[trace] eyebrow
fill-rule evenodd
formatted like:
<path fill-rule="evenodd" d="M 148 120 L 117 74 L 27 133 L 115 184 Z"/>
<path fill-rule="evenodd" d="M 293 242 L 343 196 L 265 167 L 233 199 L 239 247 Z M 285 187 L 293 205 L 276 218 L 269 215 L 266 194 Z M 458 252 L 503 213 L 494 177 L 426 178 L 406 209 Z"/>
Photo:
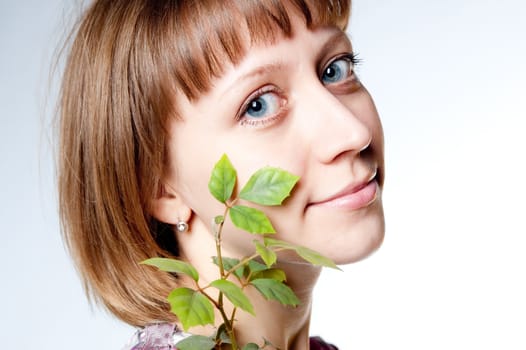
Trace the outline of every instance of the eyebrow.
<path fill-rule="evenodd" d="M 239 83 L 240 81 L 252 79 L 260 76 L 268 74 L 273 72 L 278 71 L 283 69 L 285 65 L 283 62 L 272 62 L 260 66 L 238 77 L 234 83 L 235 84 Z"/>
<path fill-rule="evenodd" d="M 222 97 L 226 94 L 230 92 L 234 87 L 239 85 L 242 81 L 252 80 L 258 77 L 262 76 L 284 69 L 285 65 L 282 61 L 276 61 L 278 62 L 273 62 L 262 65 L 243 74 L 235 79 L 223 92 Z"/>
<path fill-rule="evenodd" d="M 329 37 L 329 38 L 323 45 L 320 49 L 319 52 L 317 59 L 318 63 L 326 53 L 334 46 L 343 41 L 351 47 L 351 43 L 349 38 L 345 32 L 340 30 L 339 30 Z"/>

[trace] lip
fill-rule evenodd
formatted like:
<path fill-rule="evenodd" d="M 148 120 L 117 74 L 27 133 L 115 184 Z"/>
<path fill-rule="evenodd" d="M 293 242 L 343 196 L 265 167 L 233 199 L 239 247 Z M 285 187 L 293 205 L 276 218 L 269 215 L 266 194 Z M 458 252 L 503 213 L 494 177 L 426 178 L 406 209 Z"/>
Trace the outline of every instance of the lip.
<path fill-rule="evenodd" d="M 342 190 L 331 196 L 323 200 L 315 202 L 309 204 L 309 207 L 317 207 L 338 208 L 350 210 L 357 210 L 369 206 L 376 199 L 379 187 L 376 177 L 376 172 L 368 180 L 357 183 L 359 184 L 353 183 L 347 186 Z"/>

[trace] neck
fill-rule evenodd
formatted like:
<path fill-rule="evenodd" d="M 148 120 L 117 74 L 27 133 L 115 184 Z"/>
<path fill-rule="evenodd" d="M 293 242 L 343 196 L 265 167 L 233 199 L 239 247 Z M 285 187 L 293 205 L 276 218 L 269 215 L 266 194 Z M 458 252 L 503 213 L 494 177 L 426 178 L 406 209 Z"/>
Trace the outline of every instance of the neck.
<path fill-rule="evenodd" d="M 307 349 L 309 341 L 309 330 L 312 302 L 312 292 L 319 274 L 320 270 L 311 266 L 278 263 L 277 267 L 284 270 L 287 276 L 287 284 L 293 290 L 300 300 L 300 304 L 296 307 L 284 306 L 275 301 L 268 301 L 253 288 L 249 289 L 247 293 L 255 308 L 256 317 L 243 312 L 236 316 L 237 321 L 236 332 L 241 344 L 245 344 L 249 342 L 259 342 L 263 337 L 271 342 L 278 349 Z"/>
<path fill-rule="evenodd" d="M 309 329 L 312 301 L 312 292 L 320 272 L 319 268 L 307 264 L 295 262 L 283 262 L 278 259 L 277 268 L 282 269 L 287 277 L 287 285 L 295 292 L 301 303 L 295 307 L 281 305 L 279 302 L 266 300 L 255 288 L 249 286 L 243 290 L 254 306 L 255 317 L 241 310 L 236 310 L 234 326 L 238 345 L 243 346 L 250 342 L 262 344 L 265 339 L 271 342 L 276 348 L 294 350 L 309 349 Z M 182 258 L 190 262 L 200 273 L 200 284 L 204 285 L 218 278 L 218 268 L 211 263 L 210 256 L 216 255 L 215 244 L 212 235 L 197 224 L 193 228 L 191 233 L 180 238 Z M 190 329 L 190 332 L 209 336 L 213 331 L 210 327 Z M 227 315 L 231 315 L 233 307 L 224 297 L 224 307 Z M 222 322 L 222 317 L 216 312 L 216 329 Z M 224 256 L 242 258 L 224 250 Z"/>

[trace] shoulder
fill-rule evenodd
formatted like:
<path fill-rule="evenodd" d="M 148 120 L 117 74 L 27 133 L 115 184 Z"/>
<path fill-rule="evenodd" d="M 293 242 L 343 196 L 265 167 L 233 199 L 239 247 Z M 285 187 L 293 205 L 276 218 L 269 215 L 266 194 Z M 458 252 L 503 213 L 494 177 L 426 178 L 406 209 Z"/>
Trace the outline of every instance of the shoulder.
<path fill-rule="evenodd" d="M 335 346 L 331 344 L 325 342 L 321 337 L 317 336 L 315 337 L 311 337 L 310 340 L 310 350 L 337 350 L 339 349 Z"/>
<path fill-rule="evenodd" d="M 121 350 L 175 350 L 175 344 L 189 335 L 180 331 L 173 323 L 158 323 L 156 324 L 152 324 L 137 330 L 126 346 Z"/>
<path fill-rule="evenodd" d="M 168 323 L 156 323 L 137 330 L 126 346 L 121 350 L 175 350 L 175 344 L 190 335 L 180 331 L 174 324 Z M 321 337 L 310 337 L 310 350 L 338 350 L 338 348 L 331 344 L 326 343 Z"/>

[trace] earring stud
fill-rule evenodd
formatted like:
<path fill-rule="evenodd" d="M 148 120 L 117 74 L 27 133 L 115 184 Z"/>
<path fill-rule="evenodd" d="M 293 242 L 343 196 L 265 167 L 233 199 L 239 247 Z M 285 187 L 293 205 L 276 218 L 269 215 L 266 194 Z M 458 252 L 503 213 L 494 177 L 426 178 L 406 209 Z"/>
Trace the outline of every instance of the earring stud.
<path fill-rule="evenodd" d="M 184 221 L 179 221 L 178 223 L 177 221 L 176 228 L 177 232 L 178 232 L 182 233 L 187 231 L 188 229 L 188 224 Z"/>

